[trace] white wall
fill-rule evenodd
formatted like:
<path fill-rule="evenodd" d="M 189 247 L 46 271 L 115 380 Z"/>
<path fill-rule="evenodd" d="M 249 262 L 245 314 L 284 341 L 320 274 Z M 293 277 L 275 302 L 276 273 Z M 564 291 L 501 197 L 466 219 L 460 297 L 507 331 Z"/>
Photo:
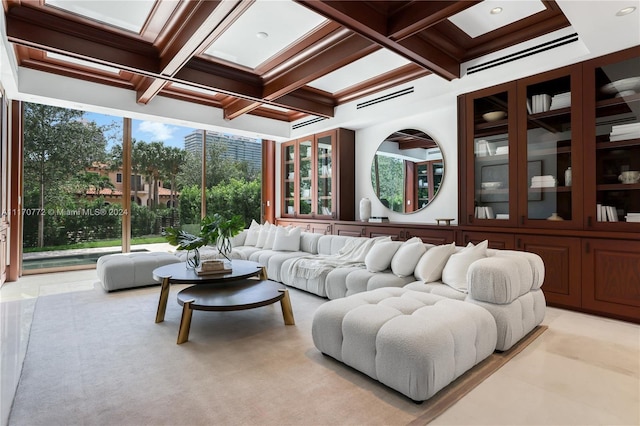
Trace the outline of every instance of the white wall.
<path fill-rule="evenodd" d="M 361 198 L 368 197 L 372 203 L 372 216 L 388 216 L 391 222 L 424 223 L 435 223 L 436 218 L 457 218 L 458 203 L 457 112 L 456 96 L 440 98 L 439 103 L 431 105 L 432 109 L 415 115 L 394 120 L 390 120 L 380 124 L 356 131 L 356 186 L 355 191 L 356 213 L 356 219 L 359 220 L 357 207 Z M 423 131 L 433 137 L 439 144 L 443 153 L 445 164 L 445 173 L 442 185 L 435 199 L 425 208 L 417 212 L 406 214 L 396 213 L 383 206 L 374 193 L 370 178 L 371 170 L 371 164 L 379 144 L 389 135 L 394 132 L 406 128 L 413 128 Z"/>

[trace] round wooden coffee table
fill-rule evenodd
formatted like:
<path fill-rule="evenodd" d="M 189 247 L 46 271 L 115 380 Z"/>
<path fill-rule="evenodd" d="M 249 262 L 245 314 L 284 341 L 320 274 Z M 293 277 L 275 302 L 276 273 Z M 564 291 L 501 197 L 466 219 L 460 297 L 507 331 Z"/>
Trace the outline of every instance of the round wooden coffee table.
<path fill-rule="evenodd" d="M 178 304 L 183 305 L 183 309 L 177 343 L 182 344 L 188 340 L 191 320 L 193 310 L 212 311 L 230 311 L 251 309 L 268 305 L 280 301 L 283 314 L 283 318 L 286 325 L 294 325 L 295 323 L 288 291 L 283 284 L 268 280 L 245 279 L 236 281 L 230 281 L 214 284 L 195 285 L 182 290 L 177 295 Z"/>
<path fill-rule="evenodd" d="M 236 259 L 231 259 L 231 272 L 227 273 L 204 275 L 198 275 L 194 269 L 187 268 L 185 263 L 176 263 L 163 266 L 153 270 L 153 278 L 158 281 L 161 281 L 161 289 L 155 323 L 163 322 L 171 283 L 178 284 L 192 284 L 196 285 L 220 283 L 242 280 L 251 277 L 257 277 L 262 280 L 267 280 L 265 268 L 260 264 L 256 262 Z"/>

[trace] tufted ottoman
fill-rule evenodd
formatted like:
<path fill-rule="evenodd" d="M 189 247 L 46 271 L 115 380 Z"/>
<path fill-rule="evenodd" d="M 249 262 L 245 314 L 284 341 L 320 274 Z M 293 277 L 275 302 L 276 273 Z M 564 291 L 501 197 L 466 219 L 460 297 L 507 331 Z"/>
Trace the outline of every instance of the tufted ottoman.
<path fill-rule="evenodd" d="M 110 291 L 159 284 L 153 277 L 152 271 L 158 267 L 173 263 L 179 263 L 180 259 L 171 253 L 155 252 L 136 252 L 134 253 L 123 253 L 106 255 L 99 258 L 96 265 L 97 274 L 105 290 Z"/>
<path fill-rule="evenodd" d="M 360 371 L 416 401 L 426 400 L 494 352 L 497 340 L 497 331 L 495 321 L 491 314 L 480 306 L 431 294 L 400 288 L 389 287 L 356 294 L 345 298 L 332 300 L 320 306 L 313 318 L 312 335 L 315 346 L 322 352 Z"/>

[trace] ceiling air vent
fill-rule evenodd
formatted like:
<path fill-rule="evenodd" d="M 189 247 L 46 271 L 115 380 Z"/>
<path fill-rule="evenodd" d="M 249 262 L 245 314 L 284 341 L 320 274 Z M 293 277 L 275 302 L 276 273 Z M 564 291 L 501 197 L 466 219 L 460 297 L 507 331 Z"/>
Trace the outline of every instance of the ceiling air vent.
<path fill-rule="evenodd" d="M 571 43 L 578 41 L 578 34 L 576 33 L 570 35 L 564 36 L 554 40 L 511 54 L 480 64 L 472 66 L 467 69 L 467 74 L 472 74 L 504 64 L 511 62 L 539 53 L 546 51 Z"/>
<path fill-rule="evenodd" d="M 360 103 L 356 104 L 356 109 L 359 109 L 367 107 L 383 102 L 402 96 L 407 95 L 414 92 L 414 87 L 410 87 L 376 98 Z"/>
<path fill-rule="evenodd" d="M 310 125 L 321 121 L 327 119 L 324 117 L 317 117 L 301 122 L 292 125 L 292 129 L 296 129 Z"/>

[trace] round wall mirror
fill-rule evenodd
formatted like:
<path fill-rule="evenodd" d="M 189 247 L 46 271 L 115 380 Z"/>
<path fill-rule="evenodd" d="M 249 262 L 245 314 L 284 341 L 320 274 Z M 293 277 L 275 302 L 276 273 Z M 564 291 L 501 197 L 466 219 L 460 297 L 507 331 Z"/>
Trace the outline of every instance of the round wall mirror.
<path fill-rule="evenodd" d="M 444 161 L 441 149 L 431 136 L 419 130 L 413 129 L 405 129 L 390 134 L 378 147 L 371 166 L 371 180 L 374 192 L 382 204 L 394 212 L 403 213 L 412 213 L 420 210 L 428 206 L 436 196 L 443 180 L 444 174 Z"/>

